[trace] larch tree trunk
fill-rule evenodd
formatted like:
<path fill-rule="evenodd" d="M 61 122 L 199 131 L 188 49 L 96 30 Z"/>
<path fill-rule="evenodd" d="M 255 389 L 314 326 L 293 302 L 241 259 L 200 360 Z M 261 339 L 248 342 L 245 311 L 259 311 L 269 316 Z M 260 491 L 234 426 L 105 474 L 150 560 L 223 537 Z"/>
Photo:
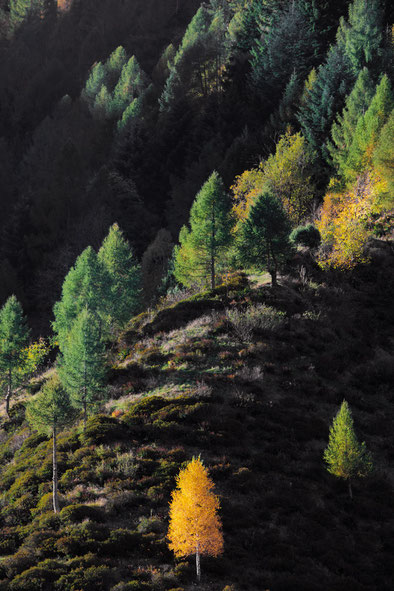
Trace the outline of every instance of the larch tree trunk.
<path fill-rule="evenodd" d="M 7 394 L 6 395 L 6 412 L 8 417 L 10 416 L 9 413 L 10 401 L 12 393 L 12 373 L 11 369 L 9 369 L 8 374 Z"/>
<path fill-rule="evenodd" d="M 58 478 L 57 455 L 57 444 L 56 435 L 57 437 L 56 427 L 53 428 L 53 509 L 55 514 L 59 512 L 58 489 Z"/>
<path fill-rule="evenodd" d="M 196 551 L 196 573 L 198 582 L 200 582 L 201 578 L 201 574 L 200 555 L 199 542 L 197 542 Z"/>

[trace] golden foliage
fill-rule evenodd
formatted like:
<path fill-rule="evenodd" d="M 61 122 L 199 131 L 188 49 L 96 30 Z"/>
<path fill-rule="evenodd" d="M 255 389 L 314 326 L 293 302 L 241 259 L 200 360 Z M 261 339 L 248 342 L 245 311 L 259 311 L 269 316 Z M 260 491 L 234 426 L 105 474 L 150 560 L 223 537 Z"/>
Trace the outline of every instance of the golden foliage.
<path fill-rule="evenodd" d="M 296 224 L 300 223 L 310 211 L 313 198 L 314 188 L 309 173 L 312 157 L 307 147 L 304 137 L 299 133 L 293 134 L 288 130 L 280 139 L 276 147 L 275 154 L 271 155 L 266 161 L 260 164 L 258 168 L 247 171 L 237 177 L 235 183 L 231 188 L 234 200 L 233 211 L 236 219 L 242 222 L 248 215 L 251 206 L 264 189 L 271 190 L 275 196 L 281 201 L 291 221 Z"/>
<path fill-rule="evenodd" d="M 218 557 L 223 551 L 223 541 L 220 518 L 217 513 L 219 508 L 219 500 L 213 491 L 214 485 L 200 459 L 193 458 L 186 468 L 181 470 L 177 478 L 177 488 L 173 491 L 170 506 L 170 522 L 168 534 L 169 546 L 177 556 L 185 556 L 193 554 L 198 550 L 201 555 L 205 554 Z"/>
<path fill-rule="evenodd" d="M 360 263 L 368 262 L 364 252 L 364 247 L 370 233 L 368 222 L 372 214 L 380 209 L 378 203 L 381 190 L 381 182 L 379 178 L 371 173 L 365 173 L 357 178 L 357 182 L 349 189 L 341 193 L 329 192 L 325 197 L 323 205 L 320 211 L 320 217 L 316 224 L 321 234 L 325 247 L 320 254 L 320 265 L 325 268 L 351 269 Z"/>

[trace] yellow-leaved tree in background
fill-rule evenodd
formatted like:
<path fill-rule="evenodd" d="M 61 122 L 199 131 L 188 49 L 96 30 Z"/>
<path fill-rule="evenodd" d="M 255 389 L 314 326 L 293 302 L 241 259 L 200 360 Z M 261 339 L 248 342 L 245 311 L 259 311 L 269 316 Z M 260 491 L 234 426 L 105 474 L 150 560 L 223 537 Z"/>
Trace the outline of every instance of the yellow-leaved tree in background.
<path fill-rule="evenodd" d="M 282 204 L 288 216 L 293 224 L 299 224 L 312 213 L 315 188 L 311 178 L 313 155 L 308 147 L 304 137 L 300 133 L 292 134 L 289 129 L 278 141 L 274 154 L 270 155 L 266 161 L 261 163 L 258 168 L 246 171 L 237 177 L 234 184 L 231 188 L 234 200 L 233 211 L 236 220 L 242 222 L 248 217 L 250 208 L 255 202 L 258 196 L 265 190 L 269 190 Z"/>
<path fill-rule="evenodd" d="M 173 491 L 170 506 L 170 522 L 168 534 L 169 548 L 173 550 L 176 556 L 187 556 L 195 554 L 196 562 L 197 580 L 201 578 L 200 555 L 219 556 L 223 551 L 223 539 L 220 519 L 218 515 L 219 499 L 213 492 L 214 482 L 209 478 L 208 471 L 203 465 L 200 458 L 193 458 L 186 468 L 181 470 L 177 478 L 177 488 Z"/>

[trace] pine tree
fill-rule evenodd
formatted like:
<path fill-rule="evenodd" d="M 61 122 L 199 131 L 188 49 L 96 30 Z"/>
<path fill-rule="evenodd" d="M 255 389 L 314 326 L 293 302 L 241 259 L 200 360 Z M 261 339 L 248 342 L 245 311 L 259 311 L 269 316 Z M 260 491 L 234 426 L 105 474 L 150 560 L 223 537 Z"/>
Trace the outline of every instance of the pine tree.
<path fill-rule="evenodd" d="M 200 459 L 194 459 L 177 475 L 177 488 L 173 491 L 170 506 L 170 521 L 168 535 L 170 549 L 174 551 L 176 556 L 187 556 L 195 554 L 196 561 L 197 580 L 201 579 L 200 557 L 204 555 L 217 556 L 223 553 L 223 540 L 220 519 L 218 515 L 219 501 L 213 490 L 214 485 Z"/>
<path fill-rule="evenodd" d="M 373 153 L 373 164 L 375 168 L 387 184 L 388 193 L 390 196 L 390 203 L 392 204 L 394 200 L 394 153 L 393 149 L 394 127 L 394 109 L 393 109 L 388 119 L 381 132 L 375 149 Z"/>
<path fill-rule="evenodd" d="M 237 238 L 237 248 L 240 261 L 246 265 L 251 265 L 259 271 L 268 270 L 271 276 L 273 286 L 277 285 L 277 275 L 280 268 L 287 258 L 290 251 L 289 235 L 291 228 L 289 221 L 282 205 L 269 191 L 260 194 L 249 210 L 248 216 L 240 225 Z"/>
<path fill-rule="evenodd" d="M 232 226 L 231 207 L 229 198 L 225 191 L 222 179 L 215 170 L 196 196 L 191 209 L 189 222 L 190 231 L 186 228 L 180 232 L 180 246 L 176 253 L 175 268 L 175 275 L 178 280 L 187 285 L 197 279 L 206 281 L 209 276 L 212 290 L 215 286 L 216 274 L 225 262 L 225 254 L 232 240 L 231 231 Z"/>
<path fill-rule="evenodd" d="M 330 428 L 329 442 L 324 454 L 324 459 L 327 465 L 327 470 L 332 474 L 348 481 L 349 494 L 352 499 L 352 488 L 351 484 L 354 478 L 367 476 L 372 471 L 372 460 L 370 454 L 367 450 L 364 441 L 361 445 L 358 441 L 354 431 L 352 415 L 347 402 L 344 400 Z"/>
<path fill-rule="evenodd" d="M 343 105 L 344 99 L 353 80 L 348 59 L 338 46 L 333 46 L 329 51 L 326 61 L 318 68 L 316 79 L 306 96 L 304 103 L 301 107 L 297 117 L 301 126 L 303 135 L 307 140 L 314 152 L 321 155 L 324 159 L 329 160 L 329 156 L 326 146 L 327 138 L 336 114 Z"/>
<path fill-rule="evenodd" d="M 123 112 L 120 120 L 118 121 L 117 126 L 118 132 L 122 133 L 126 132 L 130 129 L 132 122 L 136 120 L 141 115 L 143 106 L 143 102 L 144 96 L 141 96 L 132 100 L 132 102 L 127 106 Z"/>
<path fill-rule="evenodd" d="M 88 102 L 90 108 L 93 109 L 93 107 L 96 97 L 99 93 L 103 85 L 105 85 L 107 81 L 107 72 L 105 66 L 101 62 L 97 62 L 99 63 L 94 64 L 92 68 L 89 76 L 87 80 L 84 88 L 82 92 L 82 98 Z"/>
<path fill-rule="evenodd" d="M 367 68 L 363 68 L 360 73 L 354 87 L 346 99 L 344 108 L 341 115 L 338 115 L 336 120 L 333 124 L 331 131 L 332 142 L 329 142 L 327 146 L 333 163 L 339 172 L 343 172 L 343 168 L 346 161 L 358 120 L 366 112 L 374 93 L 374 87 Z"/>
<path fill-rule="evenodd" d="M 108 294 L 110 280 L 106 270 L 93 249 L 88 246 L 77 259 L 75 265 L 70 270 L 63 283 L 61 300 L 56 303 L 54 307 L 55 320 L 53 324 L 54 331 L 57 336 L 60 350 L 62 351 L 67 335 L 71 329 L 74 321 L 80 312 L 86 307 L 101 320 L 101 332 L 104 332 L 109 293 Z"/>
<path fill-rule="evenodd" d="M 349 7 L 348 23 L 344 18 L 341 19 L 337 37 L 339 43 L 342 47 L 349 60 L 354 76 L 358 76 L 363 67 L 374 62 L 381 51 L 383 14 L 382 3 L 378 0 L 354 0 Z"/>
<path fill-rule="evenodd" d="M 377 144 L 381 130 L 388 119 L 394 104 L 394 100 L 390 82 L 385 74 L 376 89 L 377 90 L 365 114 L 360 117 L 357 124 L 346 162 L 344 166 L 344 170 L 347 180 L 355 180 L 356 176 L 364 170 L 372 166 L 372 156 Z"/>
<path fill-rule="evenodd" d="M 75 408 L 83 410 L 83 421 L 85 430 L 89 409 L 96 406 L 103 397 L 104 393 L 104 379 L 105 375 L 104 360 L 104 345 L 101 338 L 101 329 L 96 316 L 85 307 L 76 318 L 63 346 L 62 354 L 58 361 L 58 372 L 62 384 L 69 394 L 72 404 Z"/>
<path fill-rule="evenodd" d="M 53 450 L 52 454 L 53 460 L 53 509 L 55 513 L 59 513 L 58 486 L 57 443 L 57 435 L 59 431 L 74 420 L 75 416 L 75 412 L 71 406 L 69 396 L 62 386 L 56 374 L 45 383 L 40 391 L 28 404 L 26 410 L 26 416 L 29 423 L 32 428 L 39 432 L 52 435 L 53 441 Z"/>
<path fill-rule="evenodd" d="M 23 370 L 28 362 L 27 353 L 27 346 L 29 338 L 29 330 L 23 312 L 21 305 L 15 296 L 10 296 L 0 311 L 0 370 L 3 379 L 7 386 L 6 401 L 6 411 L 8 416 L 10 401 L 13 391 L 15 379 L 15 374 L 19 371 Z"/>
<path fill-rule="evenodd" d="M 251 52 L 251 80 L 254 87 L 263 95 L 265 100 L 272 99 L 282 91 L 293 73 L 300 77 L 304 77 L 309 69 L 314 57 L 314 35 L 304 16 L 296 4 L 292 3 L 286 10 L 281 11 L 270 27 L 268 34 L 257 40 Z"/>
<path fill-rule="evenodd" d="M 98 253 L 98 260 L 105 270 L 109 281 L 107 312 L 110 318 L 111 323 L 118 327 L 123 326 L 137 311 L 140 304 L 141 288 L 142 279 L 141 276 L 141 268 L 134 256 L 130 246 L 119 227 L 118 224 L 113 224 Z"/>
<path fill-rule="evenodd" d="M 116 111 L 113 100 L 113 96 L 104 83 L 95 98 L 92 111 L 95 117 L 100 120 L 110 119 L 116 116 Z"/>
<path fill-rule="evenodd" d="M 28 18 L 32 16 L 39 16 L 41 15 L 45 5 L 44 0 L 10 0 L 9 8 L 10 10 L 10 23 L 13 29 L 18 27 Z"/>
<path fill-rule="evenodd" d="M 128 60 L 127 52 L 125 50 L 121 45 L 113 51 L 105 63 L 105 68 L 107 73 L 108 87 L 109 91 L 112 92 L 118 80 L 121 75 L 122 70 L 126 64 Z"/>
<path fill-rule="evenodd" d="M 141 69 L 139 64 L 135 56 L 132 56 L 128 62 L 124 65 L 119 78 L 114 90 L 113 98 L 114 110 L 119 117 L 133 100 L 133 99 L 141 95 L 147 85 L 147 81 L 145 73 Z"/>

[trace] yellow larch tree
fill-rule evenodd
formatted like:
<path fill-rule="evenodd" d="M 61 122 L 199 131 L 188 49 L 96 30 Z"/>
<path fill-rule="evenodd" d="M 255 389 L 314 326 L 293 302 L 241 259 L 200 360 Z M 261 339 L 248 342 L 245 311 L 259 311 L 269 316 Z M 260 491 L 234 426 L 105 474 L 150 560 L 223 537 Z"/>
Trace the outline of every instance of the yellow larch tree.
<path fill-rule="evenodd" d="M 219 556 L 223 551 L 223 539 L 220 519 L 218 515 L 219 499 L 213 492 L 214 484 L 208 474 L 208 470 L 204 467 L 200 458 L 193 458 L 177 477 L 177 488 L 173 491 L 170 506 L 170 521 L 168 533 L 169 547 L 178 556 L 187 556 L 195 554 L 196 562 L 197 580 L 201 579 L 200 555 Z"/>

